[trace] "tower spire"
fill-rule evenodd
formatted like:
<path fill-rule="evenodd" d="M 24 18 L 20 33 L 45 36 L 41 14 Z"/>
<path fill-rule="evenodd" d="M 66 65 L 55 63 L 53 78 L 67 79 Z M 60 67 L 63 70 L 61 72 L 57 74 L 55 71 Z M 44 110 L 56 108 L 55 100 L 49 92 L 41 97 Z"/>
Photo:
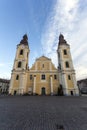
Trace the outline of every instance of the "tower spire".
<path fill-rule="evenodd" d="M 28 45 L 28 39 L 27 34 L 25 34 L 20 42 L 20 44 Z"/>
<path fill-rule="evenodd" d="M 63 34 L 60 33 L 59 38 L 59 45 L 68 45 L 66 40 L 64 38 Z"/>

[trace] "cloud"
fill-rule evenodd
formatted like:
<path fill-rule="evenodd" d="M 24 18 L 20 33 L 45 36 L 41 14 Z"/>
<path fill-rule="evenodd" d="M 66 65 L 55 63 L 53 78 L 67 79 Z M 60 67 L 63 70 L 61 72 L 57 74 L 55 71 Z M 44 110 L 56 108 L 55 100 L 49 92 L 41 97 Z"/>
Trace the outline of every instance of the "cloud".
<path fill-rule="evenodd" d="M 86 75 L 87 77 L 87 61 L 83 60 L 86 58 L 87 42 L 86 44 L 87 34 L 86 32 L 87 28 L 87 9 L 85 8 L 87 4 L 87 2 L 85 1 L 84 1 L 84 5 L 82 4 L 83 1 L 79 0 L 56 0 L 56 2 L 53 9 L 48 18 L 46 22 L 45 26 L 43 30 L 41 41 L 42 46 L 46 56 L 53 58 L 53 62 L 57 67 L 57 56 L 56 52 L 58 44 L 58 36 L 60 33 L 60 32 L 64 34 L 65 38 L 70 45 L 71 47 L 71 52 L 74 63 L 75 69 L 76 69 L 77 77 L 78 79 L 84 75 Z M 84 7 L 84 10 L 83 7 L 83 5 Z M 83 11 L 81 10 L 83 9 Z"/>
<path fill-rule="evenodd" d="M 2 67 L 6 64 L 1 63 L 0 62 L 0 67 Z"/>
<path fill-rule="evenodd" d="M 13 63 L 9 62 L 8 63 L 4 62 L 2 63 L 0 63 L 0 78 L 10 79 L 11 75 L 11 72 Z"/>

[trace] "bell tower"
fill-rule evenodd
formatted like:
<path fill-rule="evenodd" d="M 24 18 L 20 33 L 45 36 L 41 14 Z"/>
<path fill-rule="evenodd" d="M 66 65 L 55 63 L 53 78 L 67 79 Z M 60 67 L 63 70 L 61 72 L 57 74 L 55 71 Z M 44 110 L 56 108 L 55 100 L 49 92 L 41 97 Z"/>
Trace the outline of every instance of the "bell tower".
<path fill-rule="evenodd" d="M 69 95 L 79 95 L 79 93 L 77 85 L 75 71 L 73 65 L 73 63 L 70 51 L 70 46 L 66 41 L 64 38 L 65 37 L 61 34 L 60 33 L 59 40 L 58 48 L 57 52 L 58 58 L 59 70 L 59 74 L 60 86 L 62 86 L 63 92 L 63 94 L 68 96 Z"/>
<path fill-rule="evenodd" d="M 30 52 L 28 44 L 28 38 L 26 34 L 23 36 L 23 38 L 17 46 L 17 49 L 15 58 L 12 72 L 11 77 L 9 92 L 9 94 L 13 94 L 11 95 L 18 94 L 22 94 L 26 92 L 27 77 L 28 65 L 28 57 Z"/>

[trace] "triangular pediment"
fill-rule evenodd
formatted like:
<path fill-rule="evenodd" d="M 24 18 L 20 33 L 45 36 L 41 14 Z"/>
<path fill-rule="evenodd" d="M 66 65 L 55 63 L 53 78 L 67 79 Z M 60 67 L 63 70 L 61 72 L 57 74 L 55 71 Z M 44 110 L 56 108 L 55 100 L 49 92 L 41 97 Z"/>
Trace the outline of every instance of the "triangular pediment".
<path fill-rule="evenodd" d="M 47 60 L 51 60 L 51 59 L 45 56 L 42 56 L 38 58 L 37 57 L 36 62 L 38 60 L 43 61 Z"/>
<path fill-rule="evenodd" d="M 37 58 L 35 62 L 32 66 L 30 70 L 38 70 L 36 71 L 40 70 L 39 71 L 43 70 L 46 71 L 44 70 L 48 71 L 53 70 L 57 70 L 53 63 L 52 63 L 51 59 L 45 56 L 40 56 L 42 57 Z"/>

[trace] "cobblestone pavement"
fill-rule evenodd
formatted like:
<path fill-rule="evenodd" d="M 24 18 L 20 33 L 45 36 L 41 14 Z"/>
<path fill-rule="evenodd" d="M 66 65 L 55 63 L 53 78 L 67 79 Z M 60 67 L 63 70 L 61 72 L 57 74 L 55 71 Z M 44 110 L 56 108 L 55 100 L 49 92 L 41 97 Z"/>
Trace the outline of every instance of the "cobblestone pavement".
<path fill-rule="evenodd" d="M 49 96 L 9 96 L 0 96 L 0 130 L 87 130 L 87 97 L 67 97 Z"/>

